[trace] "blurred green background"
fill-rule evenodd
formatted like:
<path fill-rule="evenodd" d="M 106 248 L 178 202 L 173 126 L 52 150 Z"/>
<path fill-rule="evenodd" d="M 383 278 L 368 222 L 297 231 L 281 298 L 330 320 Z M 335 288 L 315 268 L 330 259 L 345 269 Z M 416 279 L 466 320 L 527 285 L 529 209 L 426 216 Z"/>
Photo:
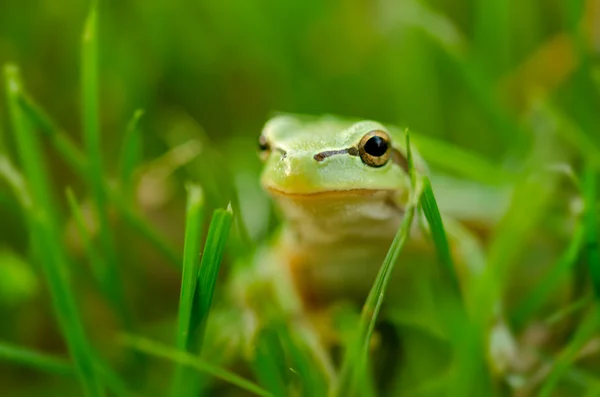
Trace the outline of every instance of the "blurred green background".
<path fill-rule="evenodd" d="M 116 176 L 118 155 L 128 123 L 137 108 L 145 111 L 140 126 L 143 138 L 145 169 L 175 167 L 176 159 L 160 166 L 152 162 L 187 136 L 205 136 L 218 151 L 221 159 L 208 165 L 217 191 L 220 173 L 231 173 L 242 197 L 242 209 L 251 237 L 260 241 L 273 226 L 267 199 L 260 192 L 257 181 L 260 165 L 255 150 L 257 137 L 265 121 L 276 111 L 317 114 L 328 113 L 401 125 L 483 155 L 499 167 L 521 162 L 537 139 L 524 125 L 539 102 L 549 101 L 575 122 L 592 142 L 600 143 L 599 70 L 596 62 L 600 53 L 600 1 L 568 0 L 505 1 L 501 0 L 317 0 L 147 1 L 99 1 L 99 60 L 102 149 L 106 174 Z M 13 63 L 20 67 L 25 88 L 74 141 L 81 143 L 80 79 L 81 35 L 90 3 L 67 0 L 0 1 L 0 64 Z M 28 235 L 22 212 L 8 190 L 0 184 L 0 339 L 62 355 L 65 348 L 54 321 L 45 284 L 28 260 Z M 168 335 L 177 314 L 180 274 L 134 232 L 114 228 L 118 247 L 126 286 L 138 321 L 157 326 L 156 334 Z M 142 212 L 180 252 L 183 242 L 185 194 L 182 183 L 195 175 L 176 172 L 171 176 L 139 182 Z M 75 271 L 75 289 L 90 333 L 100 346 L 110 346 L 106 334 L 114 331 L 115 318 L 97 293 L 90 288 L 89 273 Z M 12 395 L 36 395 L 55 382 L 63 387 L 70 382 L 0 363 L 0 387 Z M 46 141 L 44 148 L 63 214 L 69 211 L 62 194 L 66 186 L 72 186 L 79 197 L 85 197 L 85 184 Z M 10 155 L 14 142 L 4 94 L 0 98 L 0 144 Z M 76 234 L 66 215 L 65 244 L 80 263 L 86 263 Z M 228 199 L 217 193 L 208 198 L 212 207 L 224 206 Z M 202 157 L 196 165 L 208 164 Z M 579 156 L 570 157 L 578 165 Z M 218 168 L 226 162 L 228 170 Z"/>

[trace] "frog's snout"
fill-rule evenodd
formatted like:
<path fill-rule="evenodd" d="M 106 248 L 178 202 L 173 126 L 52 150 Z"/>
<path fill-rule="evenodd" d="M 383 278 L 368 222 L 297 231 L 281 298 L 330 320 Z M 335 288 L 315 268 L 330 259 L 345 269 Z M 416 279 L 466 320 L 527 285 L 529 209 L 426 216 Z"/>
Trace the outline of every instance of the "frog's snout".
<path fill-rule="evenodd" d="M 301 154 L 297 152 L 292 154 L 288 152 L 282 151 L 277 158 L 274 159 L 275 163 L 270 172 L 268 178 L 271 184 L 283 190 L 297 190 L 304 191 L 305 189 L 312 190 L 314 184 L 315 170 L 315 165 L 318 162 L 313 158 L 314 154 L 306 152 Z"/>

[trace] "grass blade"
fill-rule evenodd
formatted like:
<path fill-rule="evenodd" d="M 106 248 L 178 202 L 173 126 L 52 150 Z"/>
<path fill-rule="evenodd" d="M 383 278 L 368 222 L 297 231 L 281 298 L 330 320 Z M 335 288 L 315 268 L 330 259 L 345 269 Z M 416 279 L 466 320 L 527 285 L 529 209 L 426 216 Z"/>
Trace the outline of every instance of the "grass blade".
<path fill-rule="evenodd" d="M 411 136 L 423 157 L 429 164 L 440 169 L 451 171 L 462 177 L 489 185 L 494 184 L 499 185 L 510 181 L 511 175 L 509 172 L 504 170 L 499 166 L 490 162 L 483 157 L 451 144 L 428 136 L 411 133 Z"/>
<path fill-rule="evenodd" d="M 59 375 L 73 375 L 74 371 L 71 363 L 64 359 L 59 358 L 43 353 L 6 343 L 0 341 L 0 360 L 6 361 L 31 368 L 41 371 Z"/>
<path fill-rule="evenodd" d="M 82 77 L 83 101 L 82 105 L 84 126 L 83 131 L 83 137 L 88 157 L 86 176 L 93 197 L 99 225 L 98 226 L 101 251 L 105 259 L 106 268 L 100 281 L 103 286 L 103 290 L 109 293 L 110 302 L 126 327 L 131 327 L 131 316 L 128 311 L 123 292 L 123 287 L 118 270 L 117 256 L 112 238 L 107 210 L 107 196 L 104 183 L 99 125 L 98 104 L 98 81 L 97 58 L 98 36 L 97 28 L 98 22 L 97 4 L 93 3 L 85 25 L 82 44 Z"/>
<path fill-rule="evenodd" d="M 64 131 L 62 131 L 50 117 L 44 112 L 42 108 L 23 92 L 20 92 L 18 100 L 24 112 L 30 120 L 34 121 L 37 126 L 49 137 L 52 143 L 61 156 L 78 174 L 83 179 L 87 179 L 88 160 L 84 152 L 80 150 Z M 145 238 L 173 265 L 179 267 L 181 266 L 181 257 L 148 222 L 132 209 L 128 202 L 122 198 L 120 191 L 110 186 L 108 182 L 103 180 L 104 188 L 108 193 L 108 200 L 116 207 L 118 211 L 128 224 Z"/>
<path fill-rule="evenodd" d="M 429 178 L 424 176 L 423 181 L 423 192 L 421 196 L 421 207 L 423 210 L 430 227 L 431 235 L 441 264 L 442 274 L 443 278 L 450 281 L 453 292 L 459 298 L 461 294 L 455 267 L 450 251 L 450 248 L 442 220 Z"/>
<path fill-rule="evenodd" d="M 584 220 L 586 239 L 586 250 L 590 275 L 597 303 L 600 304 L 600 252 L 598 226 L 598 216 L 596 211 L 597 195 L 597 175 L 594 169 L 589 165 L 584 172 L 583 185 L 583 190 L 585 206 Z"/>
<path fill-rule="evenodd" d="M 600 323 L 600 309 L 595 305 L 585 317 L 579 326 L 569 344 L 563 348 L 561 352 L 555 361 L 551 371 L 546 380 L 539 394 L 542 397 L 549 397 L 553 395 L 553 392 L 562 377 L 569 369 L 577 357 L 583 347 L 597 331 Z"/>
<path fill-rule="evenodd" d="M 413 187 L 412 195 L 405 211 L 404 218 L 395 236 L 368 296 L 362 311 L 358 330 L 355 335 L 355 339 L 348 347 L 344 355 L 338 381 L 335 386 L 334 395 L 343 396 L 351 395 L 354 388 L 355 381 L 361 373 L 365 372 L 369 345 L 378 315 L 382 305 L 386 290 L 390 280 L 392 272 L 398 257 L 408 237 L 416 209 L 421 193 L 421 184 L 416 178 L 408 134 L 406 136 L 407 159 Z"/>
<path fill-rule="evenodd" d="M 254 352 L 251 363 L 253 371 L 260 384 L 276 396 L 284 396 L 288 394 L 285 378 L 282 372 L 282 363 L 285 363 L 285 359 L 277 333 L 270 329 L 264 328 L 259 331 L 254 340 Z"/>
<path fill-rule="evenodd" d="M 185 351 L 197 353 L 201 350 L 215 287 L 225 246 L 229 236 L 233 214 L 229 206 L 227 210 L 219 209 L 215 210 L 209 227 L 200 266 L 197 265 L 198 241 L 201 224 L 189 225 L 198 229 L 188 231 L 192 234 L 186 235 L 185 266 L 189 267 L 191 271 L 197 269 L 196 273 L 186 273 L 182 282 L 182 294 L 186 293 L 184 307 L 180 307 L 179 330 L 177 341 L 178 348 L 184 347 Z M 177 368 L 172 391 L 173 395 L 184 395 L 195 396 L 199 394 L 203 381 L 197 376 L 191 376 L 188 371 L 184 371 Z M 195 244 L 191 244 L 187 237 L 195 239 Z M 200 205 L 199 198 L 194 198 L 196 205 Z M 187 332 L 181 329 L 187 325 Z M 196 277 L 195 283 L 190 279 Z M 198 206 L 194 211 L 200 211 Z M 180 312 L 187 309 L 187 313 Z M 199 213 L 192 216 L 198 217 Z M 199 194 L 198 190 L 195 194 Z"/>
<path fill-rule="evenodd" d="M 32 205 L 27 214 L 34 254 L 42 267 L 49 287 L 56 317 L 66 341 L 82 386 L 88 396 L 104 396 L 104 388 L 96 374 L 97 359 L 91 348 L 84 331 L 70 286 L 67 271 L 68 260 L 60 238 L 58 216 L 53 210 L 57 207 L 53 200 L 39 143 L 30 123 L 22 112 L 18 102 L 21 86 L 16 67 L 7 65 L 5 71 L 7 86 L 7 98 L 17 146 L 26 179 L 31 193 Z"/>
<path fill-rule="evenodd" d="M 543 303 L 573 266 L 578 258 L 584 241 L 584 228 L 579 226 L 576 230 L 566 250 L 549 272 L 535 287 L 514 311 L 513 320 L 517 328 L 521 327 L 526 321 Z"/>
<path fill-rule="evenodd" d="M 194 312 L 197 316 L 192 316 L 190 327 L 196 334 L 199 337 L 198 344 L 199 349 L 202 344 L 202 338 L 212 303 L 213 294 L 225 247 L 229 234 L 232 222 L 233 214 L 230 205 L 226 210 L 222 209 L 215 210 L 209 227 L 200 265 L 197 286 Z"/>
<path fill-rule="evenodd" d="M 23 209 L 27 210 L 31 209 L 32 205 L 31 198 L 27 189 L 27 185 L 21 173 L 16 169 L 8 158 L 3 155 L 0 155 L 0 175 L 6 182 L 13 192 L 19 203 Z"/>
<path fill-rule="evenodd" d="M 182 351 L 195 353 L 194 331 L 191 327 L 194 310 L 194 300 L 200 259 L 199 255 L 204 214 L 204 205 L 203 194 L 199 185 L 189 184 L 187 188 L 188 194 L 183 266 L 178 319 L 178 326 L 176 342 L 176 347 Z M 193 379 L 193 375 L 189 375 L 189 371 L 185 371 L 186 367 L 178 365 L 175 371 L 172 386 L 172 396 L 179 396 L 193 395 L 187 391 L 191 383 L 185 378 Z"/>
<path fill-rule="evenodd" d="M 239 387 L 244 390 L 260 396 L 270 397 L 272 394 L 253 383 L 228 370 L 212 365 L 203 360 L 188 353 L 182 352 L 142 337 L 134 336 L 125 336 L 123 339 L 123 344 L 133 349 L 183 365 L 188 366 L 200 372 L 209 374 L 217 378 Z"/>
<path fill-rule="evenodd" d="M 80 206 L 73 192 L 70 188 L 67 187 L 66 194 L 70 209 L 78 231 L 84 246 L 94 276 L 106 298 L 110 301 L 111 297 L 115 291 L 105 290 L 110 284 L 103 282 L 107 279 L 105 273 L 106 265 L 97 251 L 93 243 L 80 208 Z"/>
<path fill-rule="evenodd" d="M 142 138 L 139 126 L 139 122 L 144 112 L 140 108 L 134 112 L 134 115 L 128 124 L 123 143 L 119 165 L 119 181 L 122 188 L 124 197 L 131 202 L 134 200 L 134 185 L 133 176 L 135 169 L 142 161 Z"/>
<path fill-rule="evenodd" d="M 84 154 L 75 144 L 64 131 L 59 128 L 45 111 L 25 92 L 21 92 L 18 99 L 23 111 L 32 122 L 39 127 L 42 132 L 46 134 L 63 159 L 80 175 L 85 175 L 88 167 L 87 165 L 88 161 Z"/>

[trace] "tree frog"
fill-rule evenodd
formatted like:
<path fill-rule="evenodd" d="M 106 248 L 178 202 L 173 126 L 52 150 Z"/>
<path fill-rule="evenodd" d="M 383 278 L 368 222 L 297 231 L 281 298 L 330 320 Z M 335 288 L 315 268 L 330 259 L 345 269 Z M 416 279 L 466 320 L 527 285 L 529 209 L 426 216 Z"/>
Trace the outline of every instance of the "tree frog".
<path fill-rule="evenodd" d="M 259 138 L 260 155 L 265 164 L 260 183 L 276 202 L 282 214 L 284 225 L 268 261 L 275 264 L 291 281 L 286 285 L 297 293 L 299 305 L 304 312 L 317 313 L 342 300 L 363 304 L 403 218 L 411 190 L 411 181 L 408 171 L 404 132 L 373 121 L 350 121 L 331 116 L 318 117 L 283 114 L 275 117 L 267 122 Z M 386 296 L 398 318 L 411 326 L 424 329 L 434 336 L 437 332 L 434 305 L 427 282 L 435 272 L 436 260 L 433 246 L 415 221 L 408 243 L 402 251 Z M 415 167 L 425 173 L 425 164 L 413 150 Z M 438 345 L 421 341 L 420 346 L 426 345 L 434 350 Z M 422 356 L 424 350 L 420 349 L 414 354 Z"/>

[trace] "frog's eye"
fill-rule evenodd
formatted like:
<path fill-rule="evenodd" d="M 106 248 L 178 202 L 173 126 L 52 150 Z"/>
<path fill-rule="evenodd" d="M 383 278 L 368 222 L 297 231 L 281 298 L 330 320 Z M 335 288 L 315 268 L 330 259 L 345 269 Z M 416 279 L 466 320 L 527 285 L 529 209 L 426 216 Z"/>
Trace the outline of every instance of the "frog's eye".
<path fill-rule="evenodd" d="M 361 140 L 358 146 L 359 154 L 364 164 L 374 167 L 380 167 L 386 164 L 390 157 L 391 148 L 390 137 L 383 131 L 377 129 L 366 134 Z"/>
<path fill-rule="evenodd" d="M 258 142 L 259 153 L 262 160 L 266 160 L 271 149 L 269 143 L 264 135 L 260 135 Z"/>

